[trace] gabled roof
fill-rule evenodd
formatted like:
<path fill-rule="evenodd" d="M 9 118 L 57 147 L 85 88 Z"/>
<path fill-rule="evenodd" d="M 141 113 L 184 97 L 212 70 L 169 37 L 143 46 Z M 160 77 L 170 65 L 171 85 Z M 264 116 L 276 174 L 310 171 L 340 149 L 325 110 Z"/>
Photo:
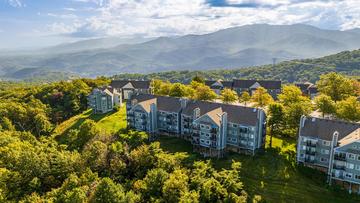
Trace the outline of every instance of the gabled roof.
<path fill-rule="evenodd" d="M 138 95 L 135 95 L 131 97 L 131 101 L 132 100 L 136 99 L 138 103 L 143 103 L 141 102 L 152 100 L 150 101 L 154 101 L 150 103 L 156 103 L 157 105 L 157 109 L 161 111 L 175 112 L 179 112 L 181 109 L 181 103 L 180 98 L 163 96 L 154 95 L 146 94 L 142 94 Z"/>
<path fill-rule="evenodd" d="M 306 117 L 304 124 L 304 126 L 301 126 L 301 136 L 312 137 L 319 138 L 319 139 L 331 141 L 334 133 L 336 130 L 339 134 L 338 140 L 342 139 L 360 127 L 360 123 L 355 123 L 337 120 L 333 120 L 321 118 L 310 117 Z"/>
<path fill-rule="evenodd" d="M 223 87 L 224 88 L 229 88 L 231 89 L 233 85 L 233 82 L 232 81 L 228 81 L 216 80 L 218 81 L 212 80 L 207 80 L 206 82 L 205 80 L 205 85 L 209 86 L 210 87 L 217 88 L 221 87 L 219 88 Z M 220 86 L 218 85 L 216 84 L 220 84 Z"/>
<path fill-rule="evenodd" d="M 263 87 L 266 89 L 281 89 L 281 81 L 262 80 L 244 80 L 234 79 L 233 86 L 235 88 L 249 88 L 257 82 L 258 83 Z"/>
<path fill-rule="evenodd" d="M 353 142 L 358 141 L 360 140 L 360 126 L 359 128 L 355 130 L 343 138 L 344 139 L 339 140 L 339 146 L 343 146 L 349 144 Z"/>
<path fill-rule="evenodd" d="M 218 108 L 217 108 L 208 112 L 197 119 L 203 118 L 201 117 L 206 116 L 208 116 L 216 125 L 220 126 L 221 124 L 221 116 L 223 113 L 222 108 L 220 107 Z"/>
<path fill-rule="evenodd" d="M 111 86 L 115 88 L 122 88 L 129 83 L 136 89 L 149 89 L 150 87 L 150 81 L 143 81 L 127 80 L 115 80 L 111 81 Z"/>
<path fill-rule="evenodd" d="M 191 116 L 193 115 L 194 109 L 199 108 L 200 110 L 200 116 L 201 116 L 216 109 L 221 108 L 222 112 L 226 112 L 228 115 L 228 121 L 234 123 L 241 123 L 241 124 L 254 126 L 256 125 L 258 120 L 257 115 L 259 109 L 255 108 L 239 106 L 235 105 L 226 104 L 210 102 L 201 101 L 193 100 L 189 100 L 186 107 L 185 108 L 182 113 L 186 115 Z"/>

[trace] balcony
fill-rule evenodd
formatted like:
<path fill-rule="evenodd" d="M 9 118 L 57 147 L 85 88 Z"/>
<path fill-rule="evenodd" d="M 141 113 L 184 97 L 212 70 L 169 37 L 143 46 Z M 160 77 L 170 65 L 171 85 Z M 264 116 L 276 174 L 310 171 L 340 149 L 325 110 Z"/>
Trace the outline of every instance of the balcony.
<path fill-rule="evenodd" d="M 212 128 L 210 131 L 210 133 L 217 134 L 218 133 L 218 129 L 216 128 Z"/>
<path fill-rule="evenodd" d="M 306 141 L 308 142 L 305 142 L 305 145 L 309 147 L 315 147 L 318 145 L 315 143 L 310 141 Z"/>
<path fill-rule="evenodd" d="M 333 165 L 333 168 L 339 170 L 345 170 L 345 166 L 337 165 Z"/>
<path fill-rule="evenodd" d="M 346 157 L 344 153 L 344 155 L 336 154 L 334 156 L 334 160 L 341 161 L 346 161 Z"/>
<path fill-rule="evenodd" d="M 316 161 L 309 158 L 305 158 L 305 160 L 304 161 L 308 163 L 314 163 Z"/>
<path fill-rule="evenodd" d="M 317 151 L 307 150 L 306 149 L 305 154 L 313 156 L 315 156 L 316 152 Z"/>

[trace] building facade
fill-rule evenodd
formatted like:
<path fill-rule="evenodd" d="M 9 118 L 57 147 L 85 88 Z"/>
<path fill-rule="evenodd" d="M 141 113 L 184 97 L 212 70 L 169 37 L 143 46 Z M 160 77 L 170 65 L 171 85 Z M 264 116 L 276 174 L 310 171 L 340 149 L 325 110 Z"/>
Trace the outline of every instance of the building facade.
<path fill-rule="evenodd" d="M 150 86 L 151 82 L 150 81 L 146 81 L 124 80 L 114 80 L 112 81 L 111 82 L 111 86 L 117 90 L 121 95 L 122 99 L 126 100 L 130 98 L 132 94 L 150 94 L 151 92 L 151 88 Z"/>
<path fill-rule="evenodd" d="M 347 185 L 350 192 L 354 191 L 360 193 L 360 130 L 360 123 L 352 123 L 343 121 L 303 116 L 300 121 L 300 125 L 297 149 L 297 162 L 307 166 L 315 168 L 324 172 L 328 175 L 328 180 L 330 184 L 333 182 L 341 182 Z"/>
<path fill-rule="evenodd" d="M 137 130 L 180 137 L 189 141 L 193 144 L 194 150 L 205 156 L 218 157 L 222 157 L 228 151 L 232 151 L 240 153 L 254 154 L 260 149 L 264 148 L 266 129 L 266 117 L 264 111 L 260 109 L 200 101 L 190 100 L 178 98 L 150 95 L 134 95 L 127 103 L 127 110 L 128 126 Z"/>
<path fill-rule="evenodd" d="M 115 105 L 120 105 L 122 104 L 122 100 L 120 95 L 117 91 L 117 90 L 111 87 L 107 87 L 105 88 L 95 88 L 88 97 L 88 107 L 92 109 L 94 113 L 99 114 L 106 113 L 112 111 Z"/>

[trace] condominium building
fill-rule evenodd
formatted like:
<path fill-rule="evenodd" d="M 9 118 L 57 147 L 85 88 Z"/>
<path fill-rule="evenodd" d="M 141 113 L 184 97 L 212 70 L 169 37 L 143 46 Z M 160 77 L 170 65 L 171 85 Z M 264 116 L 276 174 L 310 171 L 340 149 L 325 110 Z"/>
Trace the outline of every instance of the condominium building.
<path fill-rule="evenodd" d="M 150 94 L 151 92 L 150 81 L 146 81 L 126 80 L 113 80 L 110 85 L 118 91 L 121 95 L 122 99 L 128 100 L 133 94 Z"/>
<path fill-rule="evenodd" d="M 360 193 L 360 129 L 360 124 L 336 120 L 331 120 L 327 119 L 303 116 L 300 121 L 300 125 L 297 149 L 297 162 L 307 166 L 315 168 L 324 172 L 328 175 L 328 180 L 330 184 L 333 182 L 341 182 L 349 188 L 349 192 L 355 191 Z"/>
<path fill-rule="evenodd" d="M 217 103 L 191 100 L 172 97 L 149 95 L 142 94 L 134 96 L 127 102 L 127 112 L 128 126 L 141 131 L 145 131 L 154 134 L 164 134 L 170 136 L 177 136 L 192 142 L 195 151 L 199 152 L 205 156 L 217 157 L 221 157 L 228 151 L 233 151 L 241 153 L 255 154 L 255 152 L 264 147 L 265 140 L 266 118 L 264 111 L 258 108 L 253 108 Z"/>
<path fill-rule="evenodd" d="M 112 111 L 115 105 L 121 105 L 122 102 L 121 97 L 117 90 L 111 87 L 105 87 L 103 88 L 95 88 L 88 97 L 88 106 L 92 109 L 94 113 L 99 114 L 106 113 Z"/>

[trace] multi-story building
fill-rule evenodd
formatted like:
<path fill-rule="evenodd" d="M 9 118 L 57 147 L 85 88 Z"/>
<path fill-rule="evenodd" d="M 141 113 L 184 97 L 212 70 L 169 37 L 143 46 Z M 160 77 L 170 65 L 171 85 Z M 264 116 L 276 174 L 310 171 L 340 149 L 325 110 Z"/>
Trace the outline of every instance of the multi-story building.
<path fill-rule="evenodd" d="M 194 146 L 194 150 L 199 152 L 205 156 L 213 156 L 222 157 L 226 151 L 232 151 L 253 154 L 258 150 L 263 148 L 265 141 L 266 117 L 263 110 L 256 108 L 245 107 L 218 103 L 190 100 L 178 98 L 150 95 L 135 95 L 128 101 L 127 110 L 128 125 L 133 128 L 151 133 L 156 133 L 177 136 L 192 142 Z"/>
<path fill-rule="evenodd" d="M 232 81 L 225 81 L 219 80 L 215 81 L 211 80 L 207 80 L 206 82 L 205 80 L 205 85 L 209 86 L 215 93 L 219 95 L 223 89 L 228 88 L 228 89 L 232 89 L 233 83 Z"/>
<path fill-rule="evenodd" d="M 92 110 L 93 108 L 93 112 L 98 114 L 105 113 L 112 111 L 115 105 L 121 105 L 122 102 L 121 97 L 117 90 L 111 87 L 107 87 L 103 88 L 95 88 L 88 97 L 88 105 Z"/>
<path fill-rule="evenodd" d="M 354 190 L 360 193 L 360 130 L 359 132 L 360 124 L 336 120 L 331 120 L 327 119 L 303 116 L 300 121 L 300 125 L 297 149 L 297 162 L 317 169 L 327 173 L 329 182 L 340 181 L 348 185 L 349 191 L 350 192 Z"/>
<path fill-rule="evenodd" d="M 309 82 L 304 82 L 306 83 L 295 83 L 295 87 L 296 85 L 302 92 L 304 96 L 307 96 L 311 98 L 312 99 L 316 96 L 317 96 L 318 93 L 316 85 L 313 84 Z"/>
<path fill-rule="evenodd" d="M 127 100 L 128 99 L 134 94 L 150 94 L 151 92 L 150 81 L 146 81 L 124 80 L 113 80 L 110 85 L 114 88 L 121 94 L 122 98 L 123 99 Z"/>
<path fill-rule="evenodd" d="M 240 95 L 245 91 L 249 92 L 250 95 L 252 95 L 257 88 L 262 87 L 266 89 L 267 89 L 268 93 L 275 99 L 277 98 L 277 95 L 281 93 L 281 81 L 261 80 L 234 80 L 233 83 L 233 90 L 234 90 Z"/>
<path fill-rule="evenodd" d="M 275 99 L 277 99 L 277 95 L 281 93 L 281 81 L 261 80 L 249 80 L 235 79 L 232 81 L 224 81 L 220 80 L 214 81 L 205 81 L 205 85 L 209 86 L 215 93 L 220 94 L 221 90 L 225 88 L 227 88 L 231 89 L 235 91 L 240 95 L 245 91 L 252 95 L 257 88 L 262 87 L 266 89 L 267 89 L 268 93 Z"/>

